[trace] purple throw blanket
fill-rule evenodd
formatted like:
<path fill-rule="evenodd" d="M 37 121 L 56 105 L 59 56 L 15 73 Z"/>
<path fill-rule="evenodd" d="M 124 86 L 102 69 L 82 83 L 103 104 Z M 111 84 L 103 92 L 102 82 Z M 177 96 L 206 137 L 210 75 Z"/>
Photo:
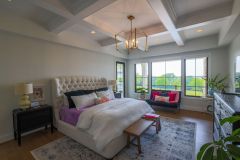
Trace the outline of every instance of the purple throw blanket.
<path fill-rule="evenodd" d="M 60 120 L 61 120 L 69 124 L 76 126 L 76 125 L 78 121 L 78 119 L 81 113 L 87 109 L 87 107 L 85 108 L 77 109 L 75 108 L 61 107 L 59 114 L 60 114 Z"/>

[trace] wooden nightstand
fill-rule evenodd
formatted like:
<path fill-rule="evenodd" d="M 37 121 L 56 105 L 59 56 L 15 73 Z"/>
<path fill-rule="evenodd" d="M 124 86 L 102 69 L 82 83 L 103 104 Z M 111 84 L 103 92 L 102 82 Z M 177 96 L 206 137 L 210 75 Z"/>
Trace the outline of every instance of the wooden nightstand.
<path fill-rule="evenodd" d="M 46 126 L 51 125 L 51 131 L 53 134 L 53 115 L 52 106 L 47 105 L 43 105 L 35 108 L 21 109 L 14 109 L 12 113 L 13 115 L 13 120 L 14 136 L 15 140 L 18 140 L 18 144 L 20 147 L 21 143 L 21 134 L 45 126 L 45 130 L 48 127 Z"/>

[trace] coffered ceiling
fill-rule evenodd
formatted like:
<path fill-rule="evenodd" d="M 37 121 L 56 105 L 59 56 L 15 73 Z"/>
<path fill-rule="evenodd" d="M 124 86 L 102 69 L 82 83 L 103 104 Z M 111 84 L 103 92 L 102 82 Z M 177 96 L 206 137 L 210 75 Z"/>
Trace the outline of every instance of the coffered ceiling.
<path fill-rule="evenodd" d="M 121 31 L 129 31 L 130 23 L 126 16 L 132 15 L 136 18 L 133 22 L 133 26 L 145 31 L 148 35 L 149 39 L 149 47 L 169 43 L 175 43 L 179 46 L 184 46 L 186 41 L 196 38 L 212 35 L 218 35 L 219 39 L 218 45 L 223 45 L 227 44 L 240 32 L 238 28 L 240 19 L 240 0 L 0 0 L 0 30 L 2 30 L 49 41 L 97 51 L 105 53 L 118 54 L 114 49 L 114 35 Z M 144 44 L 139 36 L 139 48 L 141 51 L 141 44 Z M 122 42 L 121 53 L 125 52 Z M 119 42 L 124 41 L 124 37 L 122 37 Z"/>

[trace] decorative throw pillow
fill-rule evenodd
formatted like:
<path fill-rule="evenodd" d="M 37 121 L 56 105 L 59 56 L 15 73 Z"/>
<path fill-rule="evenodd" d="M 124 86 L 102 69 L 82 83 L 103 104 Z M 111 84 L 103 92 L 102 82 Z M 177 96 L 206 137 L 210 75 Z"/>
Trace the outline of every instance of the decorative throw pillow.
<path fill-rule="evenodd" d="M 66 92 L 63 94 L 67 97 L 69 105 L 68 104 L 69 108 L 76 108 L 76 107 L 71 97 L 72 96 L 77 96 L 84 95 L 87 93 L 83 90 L 78 90 L 74 91 Z"/>
<path fill-rule="evenodd" d="M 160 91 L 152 91 L 151 94 L 151 100 L 155 100 L 155 96 L 160 96 Z"/>
<path fill-rule="evenodd" d="M 155 96 L 155 101 L 157 101 L 169 103 L 169 97 L 159 96 Z"/>
<path fill-rule="evenodd" d="M 170 92 L 168 93 L 169 99 L 169 101 L 175 101 L 176 95 L 178 93 L 174 92 Z"/>
<path fill-rule="evenodd" d="M 111 100 L 106 97 L 104 95 L 103 97 L 99 97 L 95 99 L 95 103 L 98 104 L 104 103 L 108 101 L 109 101 Z"/>
<path fill-rule="evenodd" d="M 95 92 L 105 91 L 108 90 L 108 87 L 103 87 L 105 88 L 100 88 L 95 90 Z"/>
<path fill-rule="evenodd" d="M 96 92 L 97 96 L 100 97 L 106 97 L 110 100 L 116 99 L 115 98 L 114 94 L 112 90 L 113 89 L 109 89 L 105 91 Z"/>
<path fill-rule="evenodd" d="M 180 92 L 178 91 L 171 91 L 171 94 L 176 94 L 175 99 L 170 102 L 178 103 L 179 101 L 180 96 Z"/>
<path fill-rule="evenodd" d="M 163 92 L 159 94 L 161 95 L 159 96 L 168 97 L 168 92 Z"/>
<path fill-rule="evenodd" d="M 92 94 L 88 94 L 79 96 L 71 96 L 72 99 L 76 107 L 76 108 L 80 109 L 78 108 L 82 108 L 90 106 L 95 105 L 95 100 L 97 97 L 98 96 L 94 93 L 90 93 Z"/>

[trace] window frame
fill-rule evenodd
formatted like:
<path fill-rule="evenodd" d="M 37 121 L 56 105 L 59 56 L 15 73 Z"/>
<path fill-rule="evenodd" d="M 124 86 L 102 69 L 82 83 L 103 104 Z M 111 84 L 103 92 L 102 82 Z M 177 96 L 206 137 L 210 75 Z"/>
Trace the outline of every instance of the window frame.
<path fill-rule="evenodd" d="M 207 57 L 193 57 L 189 58 L 185 58 L 184 61 L 184 96 L 187 97 L 191 97 L 200 98 L 205 96 L 196 96 L 196 86 L 197 88 L 196 84 L 196 80 L 195 83 L 195 96 L 191 95 L 186 95 L 186 86 L 187 88 L 186 83 L 186 77 L 187 79 L 186 72 L 186 60 L 189 59 L 195 59 L 195 77 L 194 75 L 195 79 L 197 77 L 196 74 L 196 59 L 201 58 L 206 58 L 206 80 L 207 78 L 206 83 L 206 88 L 205 97 L 207 96 L 208 92 L 208 72 L 209 74 L 208 69 L 208 64 L 209 66 L 208 62 L 209 58 Z"/>
<path fill-rule="evenodd" d="M 138 62 L 140 63 L 135 63 L 134 66 L 134 81 L 135 93 L 139 93 L 141 92 L 137 92 L 137 83 L 136 79 L 137 81 L 136 70 L 136 65 L 139 64 L 146 63 L 148 67 L 148 68 L 147 71 L 148 69 L 148 73 L 147 80 L 148 80 L 147 87 L 147 92 L 145 93 L 149 93 L 150 92 L 149 83 L 149 75 L 150 77 L 149 72 L 149 63 L 147 62 Z"/>
<path fill-rule="evenodd" d="M 117 61 L 116 62 L 116 82 L 118 77 L 117 74 L 118 74 L 117 70 L 117 66 L 118 64 L 122 64 L 123 66 L 123 93 L 124 91 L 123 95 L 125 98 L 126 92 L 126 80 L 125 67 L 125 62 Z M 117 84 L 116 86 L 116 90 L 119 90 L 117 88 Z"/>
<path fill-rule="evenodd" d="M 174 59 L 172 60 L 167 60 L 157 61 L 151 62 L 151 90 L 155 90 L 157 89 L 153 89 L 153 80 L 152 82 L 153 78 L 153 74 L 152 76 L 153 68 L 153 63 L 164 62 L 165 64 L 165 76 L 166 74 L 166 62 L 169 61 L 180 61 L 181 63 L 181 77 L 180 75 L 181 87 L 180 85 L 181 89 L 179 90 L 170 90 L 173 91 L 182 91 L 183 87 L 182 84 L 183 80 L 182 75 L 182 59 Z M 166 86 L 166 76 L 164 77 L 165 81 L 165 85 L 163 86 L 165 86 L 165 90 L 168 91 L 166 88 L 167 84 Z M 177 78 L 179 78 L 178 76 Z M 179 87 L 178 85 L 177 87 Z"/>

